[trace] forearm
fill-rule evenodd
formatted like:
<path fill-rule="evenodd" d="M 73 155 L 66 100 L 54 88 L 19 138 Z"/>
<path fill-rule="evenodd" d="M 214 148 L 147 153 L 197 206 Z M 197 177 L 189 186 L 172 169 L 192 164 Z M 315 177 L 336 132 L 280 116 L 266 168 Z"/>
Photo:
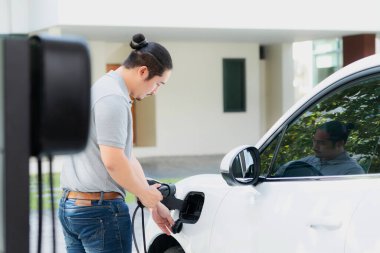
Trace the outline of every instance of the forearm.
<path fill-rule="evenodd" d="M 146 207 L 155 207 L 162 199 L 162 194 L 155 188 L 160 185 L 149 186 L 147 182 L 139 170 L 135 168 L 134 162 L 131 162 L 126 156 L 123 149 L 101 145 L 99 145 L 100 148 L 101 158 L 109 174 L 115 181 L 117 183 L 125 189 L 136 196 Z M 141 170 L 141 164 L 140 167 Z"/>
<path fill-rule="evenodd" d="M 138 197 L 142 194 L 142 192 L 148 188 L 148 185 L 146 181 L 141 180 L 141 177 L 139 173 L 136 173 L 135 169 L 129 161 L 127 157 L 121 156 L 113 160 L 112 166 L 106 165 L 107 170 L 110 176 L 121 186 L 129 192 L 133 194 Z"/>
<path fill-rule="evenodd" d="M 134 155 L 132 153 L 132 156 L 130 162 L 133 168 L 133 170 L 136 174 L 137 178 L 138 177 L 142 184 L 148 184 L 147 181 L 145 174 L 142 167 L 140 163 Z M 158 205 L 162 205 L 161 201 L 160 203 L 159 201 L 158 204 L 155 208 L 159 207 L 158 206 Z M 149 208 L 150 211 L 152 211 L 152 208 Z"/>
<path fill-rule="evenodd" d="M 132 154 L 130 161 L 130 163 L 133 168 L 133 170 L 136 175 L 141 182 L 143 184 L 148 185 L 146 177 L 142 167 L 140 163 L 134 155 Z"/>

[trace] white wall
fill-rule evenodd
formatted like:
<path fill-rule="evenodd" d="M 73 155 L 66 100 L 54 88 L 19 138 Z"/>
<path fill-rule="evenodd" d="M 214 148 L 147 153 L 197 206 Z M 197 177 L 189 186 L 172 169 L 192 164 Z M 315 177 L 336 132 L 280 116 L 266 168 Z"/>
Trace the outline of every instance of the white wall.
<path fill-rule="evenodd" d="M 9 8 L 10 5 L 9 0 L 0 0 L 0 34 L 9 34 L 10 32 L 10 13 Z"/>
<path fill-rule="evenodd" d="M 279 1 L 275 0 L 260 1 L 256 0 L 225 0 L 213 1 L 195 0 L 189 1 L 167 0 L 163 1 L 151 0 L 144 0 L 143 7 L 140 1 L 110 0 L 106 1 L 100 0 L 54 0 L 59 1 L 60 9 L 60 23 L 70 25 L 119 25 L 136 26 L 191 27 L 270 29 L 294 29 L 317 30 L 323 29 L 332 30 L 354 30 L 359 31 L 380 30 L 378 10 L 380 10 L 380 1 L 368 0 L 362 0 L 359 5 L 355 2 L 348 2 L 344 0 L 319 0 L 317 4 L 310 5 L 310 1 L 298 0 Z M 156 18 L 143 18 L 145 17 L 158 17 Z M 84 10 L 86 18 L 83 18 Z"/>
<path fill-rule="evenodd" d="M 294 64 L 292 56 L 292 48 L 292 44 L 287 43 L 289 44 L 281 44 L 281 69 L 280 67 L 281 74 L 282 96 L 282 113 L 285 113 L 295 102 L 295 90 L 293 85 L 294 75 Z"/>
<path fill-rule="evenodd" d="M 129 54 L 131 49 L 127 44 L 119 43 L 112 43 L 100 41 L 88 41 L 88 45 L 90 50 L 92 82 L 94 82 L 103 75 L 106 71 L 106 64 L 122 64 L 125 59 Z"/>
<path fill-rule="evenodd" d="M 302 98 L 311 91 L 314 86 L 313 83 L 313 41 L 302 41 L 304 42 L 293 43 L 293 53 L 294 71 L 294 75 L 293 84 L 295 91 L 295 100 L 297 101 Z"/>
<path fill-rule="evenodd" d="M 45 29 L 59 25 L 59 0 L 24 0 L 29 2 L 29 6 L 28 27 L 29 31 L 34 32 L 43 29 Z M 75 9 L 76 8 L 74 4 L 70 8 Z M 83 9 L 82 12 L 83 15 Z M 88 10 L 86 13 L 87 14 Z"/>
<path fill-rule="evenodd" d="M 225 153 L 235 146 L 243 144 L 254 144 L 262 131 L 260 115 L 260 102 L 262 98 L 260 85 L 259 50 L 257 44 L 249 44 L 180 42 L 160 42 L 170 51 L 173 59 L 174 68 L 169 82 L 159 92 L 155 98 L 156 136 L 156 147 L 136 147 L 135 152 L 137 156 L 178 155 L 215 154 Z M 223 113 L 222 58 L 246 58 L 247 102 L 247 111 L 243 113 Z M 89 41 L 91 58 L 93 82 L 105 73 L 105 67 L 107 63 L 122 63 L 130 51 L 128 44 L 114 43 L 109 43 L 98 41 Z M 147 115 L 139 115 L 139 117 L 147 117 Z"/>
<path fill-rule="evenodd" d="M 295 94 L 293 84 L 294 73 L 292 55 L 292 44 L 278 44 L 276 45 L 271 45 L 266 47 L 266 81 L 267 79 L 266 88 L 266 102 L 267 128 L 271 127 L 282 115 L 285 111 L 293 105 L 295 101 Z"/>
<path fill-rule="evenodd" d="M 29 4 L 28 0 L 0 0 L 0 34 L 21 34 L 29 32 L 28 22 L 29 12 Z"/>
<path fill-rule="evenodd" d="M 156 27 L 227 28 L 236 29 L 281 30 L 285 32 L 293 30 L 304 30 L 317 32 L 321 30 L 336 31 L 355 31 L 356 33 L 372 31 L 380 31 L 380 17 L 378 13 L 380 6 L 380 1 L 368 0 L 362 0 L 360 5 L 342 0 L 321 0 L 310 8 L 309 1 L 299 0 L 278 1 L 274 0 L 261 1 L 247 0 L 218 0 L 216 9 L 214 1 L 195 0 L 189 1 L 167 0 L 163 1 L 145 0 L 143 11 L 140 1 L 110 0 L 106 1 L 102 0 L 0 0 L 0 33 L 25 33 L 34 32 L 51 27 L 63 25 L 85 25 L 141 27 L 150 26 Z M 340 16 L 337 20 L 337 12 Z"/>
<path fill-rule="evenodd" d="M 269 128 L 267 125 L 267 110 L 266 106 L 267 96 L 267 86 L 266 88 L 267 81 L 267 77 L 266 75 L 267 71 L 266 60 L 262 59 L 258 62 L 260 62 L 260 69 L 259 67 L 260 75 L 260 106 L 259 104 L 260 110 L 260 114 L 259 118 L 260 126 L 260 135 L 264 135 L 265 133 Z"/>
<path fill-rule="evenodd" d="M 237 145 L 248 144 L 254 144 L 260 135 L 260 88 L 258 44 L 194 43 L 162 42 L 172 54 L 174 65 L 173 72 L 168 84 L 160 90 L 156 97 L 157 147 L 158 148 L 136 148 L 136 152 L 139 156 L 158 155 L 182 155 L 215 154 L 225 153 Z M 223 107 L 222 58 L 246 58 L 247 111 L 239 113 L 223 113 Z"/>

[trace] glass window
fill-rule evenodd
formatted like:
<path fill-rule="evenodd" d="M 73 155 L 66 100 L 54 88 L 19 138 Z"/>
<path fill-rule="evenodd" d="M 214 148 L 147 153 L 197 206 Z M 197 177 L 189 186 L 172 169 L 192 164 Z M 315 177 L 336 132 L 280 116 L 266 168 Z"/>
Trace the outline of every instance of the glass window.
<path fill-rule="evenodd" d="M 246 94 L 245 87 L 245 59 L 223 59 L 223 94 L 224 108 L 224 112 L 245 112 L 246 108 L 246 103 L 245 96 L 246 98 L 245 92 Z"/>
<path fill-rule="evenodd" d="M 260 157 L 260 174 L 261 176 L 265 176 L 268 174 L 271 167 L 273 161 L 275 160 L 274 155 L 274 154 L 278 153 L 276 151 L 281 134 L 280 132 L 274 139 L 273 139 L 267 147 L 261 152 Z"/>
<path fill-rule="evenodd" d="M 370 173 L 380 173 L 379 151 L 380 129 L 380 76 L 375 76 L 357 81 L 336 91 L 316 104 L 291 123 L 282 137 L 277 137 L 267 148 L 263 153 L 261 165 L 265 167 L 273 167 L 271 176 L 282 177 L 332 175 L 344 175 Z M 277 152 L 275 152 L 277 139 L 282 139 Z"/>
<path fill-rule="evenodd" d="M 335 39 L 333 40 L 321 40 L 313 41 L 314 68 L 314 84 L 316 85 L 330 75 L 335 72 L 342 67 L 342 39 Z"/>

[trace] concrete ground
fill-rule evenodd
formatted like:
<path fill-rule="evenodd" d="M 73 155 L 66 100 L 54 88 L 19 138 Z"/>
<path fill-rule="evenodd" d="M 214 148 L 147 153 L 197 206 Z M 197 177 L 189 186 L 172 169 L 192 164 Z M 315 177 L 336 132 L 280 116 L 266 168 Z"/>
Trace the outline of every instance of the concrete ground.
<path fill-rule="evenodd" d="M 156 178 L 158 179 L 163 178 L 182 178 L 194 175 L 201 174 L 210 173 L 214 174 L 219 172 L 220 163 L 224 155 L 205 155 L 203 156 L 186 156 L 164 157 L 153 157 L 143 158 L 139 159 L 142 166 L 147 177 Z"/>
<path fill-rule="evenodd" d="M 183 178 L 194 175 L 200 174 L 219 173 L 219 165 L 224 155 L 209 155 L 207 156 L 186 156 L 164 157 L 152 157 L 139 159 L 142 166 L 147 177 L 159 180 L 163 178 Z M 43 237 L 42 252 L 47 253 L 52 253 L 52 219 L 51 212 L 47 211 L 44 211 L 43 216 Z M 38 215 L 36 210 L 30 213 L 30 253 L 37 252 Z M 55 220 L 57 253 L 65 253 L 65 245 L 62 230 L 57 216 Z M 136 241 L 141 242 L 142 237 L 141 218 L 141 213 L 139 210 L 136 217 L 135 226 Z M 135 204 L 129 204 L 131 218 L 136 206 Z M 149 215 L 147 211 L 144 211 L 146 221 Z M 136 252 L 133 244 L 132 248 L 132 252 Z M 33 171 L 35 165 L 31 165 Z M 60 165 L 59 160 L 56 164 Z"/>

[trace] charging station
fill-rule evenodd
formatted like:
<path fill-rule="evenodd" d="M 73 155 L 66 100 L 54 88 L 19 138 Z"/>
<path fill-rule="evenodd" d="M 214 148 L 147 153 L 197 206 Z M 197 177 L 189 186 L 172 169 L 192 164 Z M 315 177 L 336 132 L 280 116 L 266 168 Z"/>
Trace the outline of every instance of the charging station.
<path fill-rule="evenodd" d="M 0 252 L 29 253 L 29 160 L 31 156 L 41 157 L 75 153 L 85 148 L 88 136 L 90 115 L 90 93 L 91 81 L 89 52 L 85 41 L 79 38 L 55 37 L 44 35 L 36 35 L 31 37 L 19 35 L 0 37 L 0 177 L 2 189 L 0 199 Z"/>

